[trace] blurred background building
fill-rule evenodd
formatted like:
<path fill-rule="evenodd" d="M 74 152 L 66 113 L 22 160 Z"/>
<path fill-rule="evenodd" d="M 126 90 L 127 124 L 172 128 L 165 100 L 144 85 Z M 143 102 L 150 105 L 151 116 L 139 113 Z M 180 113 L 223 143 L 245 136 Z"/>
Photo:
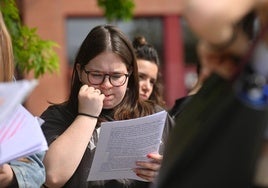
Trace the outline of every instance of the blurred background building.
<path fill-rule="evenodd" d="M 97 4 L 97 0 L 18 0 L 18 7 L 24 24 L 30 27 L 34 27 L 38 29 L 37 33 L 45 40 L 53 40 L 60 46 L 55 49 L 59 57 L 60 71 L 54 74 L 48 73 L 43 76 L 39 79 L 39 84 L 26 101 L 25 106 L 35 115 L 39 115 L 48 107 L 49 103 L 58 103 L 62 102 L 67 98 L 69 93 L 71 71 L 75 56 L 78 48 L 89 31 L 97 25 L 101 24 L 108 23 L 104 16 L 103 11 Z M 172 107 L 176 99 L 185 96 L 195 81 L 196 77 L 195 65 L 196 63 L 195 40 L 187 28 L 185 21 L 180 18 L 180 0 L 134 0 L 135 6 L 133 19 L 127 22 L 123 21 L 119 21 L 115 23 L 118 27 L 128 35 L 131 41 L 137 35 L 142 35 L 146 37 L 148 41 L 156 47 L 159 53 L 162 65 L 162 73 L 164 77 L 165 97 L 168 107 Z M 32 78 L 32 75 L 28 75 L 27 78 Z"/>

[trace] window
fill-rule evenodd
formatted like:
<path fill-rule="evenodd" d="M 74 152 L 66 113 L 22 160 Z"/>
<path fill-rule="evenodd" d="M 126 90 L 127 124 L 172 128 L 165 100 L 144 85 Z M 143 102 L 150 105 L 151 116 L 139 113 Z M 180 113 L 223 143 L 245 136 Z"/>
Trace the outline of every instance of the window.
<path fill-rule="evenodd" d="M 163 42 L 162 44 L 163 32 L 162 19 L 158 17 L 139 17 L 141 18 L 136 18 L 131 21 L 127 22 L 119 21 L 115 23 L 129 38 L 132 41 L 136 35 L 143 35 L 147 39 L 148 43 L 152 44 L 157 50 L 159 54 L 160 62 L 163 62 Z M 74 59 L 79 48 L 82 42 L 90 30 L 96 26 L 102 24 L 107 24 L 106 19 L 102 18 L 83 18 L 77 17 L 75 18 L 68 18 L 67 21 L 67 47 L 68 61 L 71 68 L 74 63 Z"/>

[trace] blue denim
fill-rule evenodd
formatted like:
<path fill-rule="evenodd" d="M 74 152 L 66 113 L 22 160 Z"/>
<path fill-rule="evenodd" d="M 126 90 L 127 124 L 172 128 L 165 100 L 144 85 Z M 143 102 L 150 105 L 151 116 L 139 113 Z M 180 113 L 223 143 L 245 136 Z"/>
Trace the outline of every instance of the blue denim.
<path fill-rule="evenodd" d="M 42 162 L 43 158 L 44 158 L 45 152 L 41 152 L 41 153 L 30 155 L 32 156 L 25 157 L 31 161 L 29 162 L 24 162 L 16 160 L 14 160 L 9 163 L 16 177 L 18 183 L 18 187 L 21 188 L 40 188 L 45 181 L 45 168 Z"/>

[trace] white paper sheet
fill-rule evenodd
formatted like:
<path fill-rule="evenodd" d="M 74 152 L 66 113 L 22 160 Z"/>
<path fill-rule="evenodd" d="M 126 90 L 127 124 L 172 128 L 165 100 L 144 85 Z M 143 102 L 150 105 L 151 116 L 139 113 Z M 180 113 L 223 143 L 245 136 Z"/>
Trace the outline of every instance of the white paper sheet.
<path fill-rule="evenodd" d="M 18 104 L 21 104 L 31 91 L 35 88 L 38 83 L 38 81 L 34 79 L 35 80 L 20 80 L 13 82 L 8 82 L 0 83 L 0 122 L 1 122 L 6 118 Z"/>
<path fill-rule="evenodd" d="M 9 161 L 38 152 L 44 151 L 48 149 L 47 143 L 40 126 L 42 122 L 39 117 L 34 117 L 28 110 L 24 108 L 21 104 L 28 95 L 35 87 L 38 83 L 37 80 L 21 80 L 14 82 L 10 82 L 0 83 L 0 165 Z"/>
<path fill-rule="evenodd" d="M 12 112 L 12 114 L 6 119 L 0 123 L 0 165 L 23 156 L 27 156 L 34 153 L 47 150 L 48 146 L 46 140 L 44 136 L 38 119 L 28 112 L 22 105 L 18 105 Z"/>
<path fill-rule="evenodd" d="M 135 174 L 132 170 L 136 167 L 135 162 L 138 161 L 148 161 L 147 154 L 154 152 L 158 152 L 161 142 L 162 134 L 164 127 L 167 114 L 166 111 L 162 111 L 152 115 L 144 117 L 128 120 L 108 122 L 105 122 L 101 124 L 100 136 L 97 145 L 95 154 L 89 175 L 87 180 L 90 181 L 100 180 L 121 179 L 134 179 L 143 181 L 147 180 L 142 179 Z"/>

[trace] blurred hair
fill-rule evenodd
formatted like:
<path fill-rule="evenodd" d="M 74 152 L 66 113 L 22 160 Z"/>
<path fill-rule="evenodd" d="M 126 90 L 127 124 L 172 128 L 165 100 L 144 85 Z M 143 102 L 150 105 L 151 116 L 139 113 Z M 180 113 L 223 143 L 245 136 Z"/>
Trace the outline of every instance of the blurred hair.
<path fill-rule="evenodd" d="M 1 12 L 0 13 L 0 82 L 4 82 L 11 81 L 13 80 L 14 70 L 14 58 L 13 54 L 12 41 L 9 33 L 7 29 Z"/>

